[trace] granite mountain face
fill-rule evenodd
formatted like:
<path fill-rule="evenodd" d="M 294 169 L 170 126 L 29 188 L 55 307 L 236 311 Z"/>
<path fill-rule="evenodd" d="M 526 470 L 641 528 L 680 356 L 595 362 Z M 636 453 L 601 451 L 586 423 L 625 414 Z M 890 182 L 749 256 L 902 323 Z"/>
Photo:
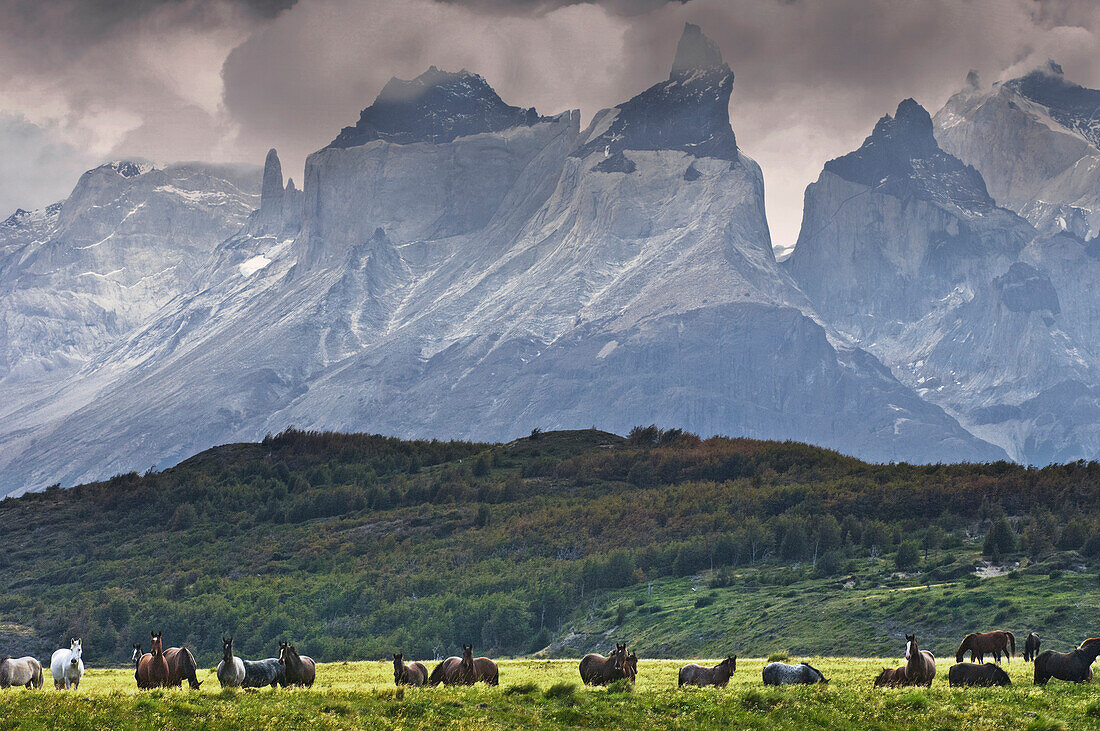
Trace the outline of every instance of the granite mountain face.
<path fill-rule="evenodd" d="M 260 201 L 225 214 L 201 240 L 201 264 L 158 262 L 145 268 L 187 267 L 181 284 L 96 342 L 50 387 L 16 395 L 0 428 L 0 489 L 15 492 L 169 464 L 216 443 L 256 439 L 285 427 L 374 431 L 410 437 L 509 439 L 532 430 L 593 426 L 618 432 L 651 421 L 694 431 L 809 441 L 873 460 L 987 460 L 1097 449 L 1082 422 L 1042 422 L 1052 408 L 1088 408 L 1093 362 L 1068 355 L 1092 331 L 1066 318 L 1094 306 L 1086 285 L 1067 283 L 1077 262 L 1072 233 L 1042 233 L 988 191 L 982 174 L 938 146 L 928 113 L 910 100 L 881 122 L 860 150 L 830 163 L 808 192 L 803 234 L 790 261 L 777 263 L 770 242 L 760 169 L 737 145 L 728 110 L 734 76 L 713 41 L 688 24 L 668 77 L 581 127 L 579 111 L 548 115 L 508 104 L 477 74 L 430 69 L 412 81 L 392 80 L 356 123 L 307 159 L 302 187 L 286 183 L 274 150 L 247 190 Z M 49 216 L 72 215 L 91 227 L 100 210 L 70 209 L 72 197 L 57 211 L 18 216 L 23 234 L 0 234 L 0 281 L 7 281 L 15 252 L 56 224 Z M 65 292 L 75 274 L 50 285 Z"/>

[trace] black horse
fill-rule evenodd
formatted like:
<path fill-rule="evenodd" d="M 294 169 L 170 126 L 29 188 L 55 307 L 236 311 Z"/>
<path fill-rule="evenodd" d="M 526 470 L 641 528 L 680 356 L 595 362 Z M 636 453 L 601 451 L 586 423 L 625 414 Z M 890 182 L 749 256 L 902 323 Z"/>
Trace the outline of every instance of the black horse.
<path fill-rule="evenodd" d="M 1100 636 L 1085 640 L 1074 652 L 1062 653 L 1047 650 L 1038 655 L 1034 662 L 1034 684 L 1045 685 L 1052 678 L 1078 683 L 1089 682 L 1092 676 L 1091 665 L 1100 654 Z"/>
<path fill-rule="evenodd" d="M 1023 654 L 1024 661 L 1034 661 L 1038 654 L 1041 642 L 1038 634 L 1034 632 L 1031 632 L 1026 639 Z"/>

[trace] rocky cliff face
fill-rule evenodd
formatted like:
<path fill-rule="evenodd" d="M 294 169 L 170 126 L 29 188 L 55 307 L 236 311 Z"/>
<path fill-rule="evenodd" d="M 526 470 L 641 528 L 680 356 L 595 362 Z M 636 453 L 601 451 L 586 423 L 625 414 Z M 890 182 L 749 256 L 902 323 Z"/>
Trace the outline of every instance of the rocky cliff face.
<path fill-rule="evenodd" d="M 1087 420 L 1095 411 L 1096 367 L 1090 329 L 1081 326 L 1077 309 L 1091 306 L 1090 298 L 1073 286 L 1065 287 L 1068 258 L 1082 265 L 1086 247 L 1079 239 L 1074 249 L 1065 233 L 1049 241 L 1013 212 L 996 206 L 978 172 L 938 147 L 927 112 L 907 99 L 893 117 L 884 117 L 859 150 L 826 164 L 820 179 L 807 189 L 803 226 L 797 247 L 786 266 L 826 321 L 880 358 L 899 379 L 958 418 L 973 433 L 1004 448 L 1016 459 L 1037 463 L 1095 455 L 1098 432 Z"/>
<path fill-rule="evenodd" d="M 996 201 L 1024 216 L 1046 235 L 1067 231 L 1083 239 L 1095 238 L 1100 231 L 1100 119 L 1095 112 L 1100 106 L 1100 92 L 1068 82 L 1059 66 L 1052 62 L 1026 75 L 984 90 L 972 74 L 966 88 L 951 98 L 935 117 L 936 135 L 945 150 L 979 169 Z"/>
<path fill-rule="evenodd" d="M 621 431 L 655 421 L 701 431 L 803 439 L 874 459 L 943 460 L 1001 458 L 1005 452 L 967 433 L 954 419 L 901 384 L 876 358 L 818 320 L 804 294 L 771 255 L 760 168 L 737 148 L 726 108 L 733 77 L 713 43 L 692 26 L 685 29 L 670 78 L 596 117 L 582 132 L 575 112 L 548 117 L 510 107 L 472 75 L 432 71 L 412 82 L 392 82 L 356 125 L 308 160 L 299 227 L 257 221 L 281 188 L 288 197 L 269 155 L 270 190 L 258 215 L 214 252 L 200 290 L 179 299 L 85 368 L 81 378 L 105 385 L 71 416 L 31 430 L 38 447 L 0 464 L 8 490 L 90 478 L 155 462 L 164 465 L 214 443 L 256 438 L 287 426 L 380 431 L 408 436 L 510 438 L 536 427 L 600 426 Z"/>

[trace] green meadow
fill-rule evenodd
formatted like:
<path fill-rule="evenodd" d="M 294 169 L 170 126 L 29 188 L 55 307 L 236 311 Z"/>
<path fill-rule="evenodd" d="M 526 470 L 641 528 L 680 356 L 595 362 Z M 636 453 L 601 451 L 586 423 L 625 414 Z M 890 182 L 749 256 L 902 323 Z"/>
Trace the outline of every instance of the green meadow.
<path fill-rule="evenodd" d="M 680 660 L 640 660 L 637 684 L 588 689 L 580 685 L 575 660 L 503 660 L 500 687 L 446 688 L 394 688 L 390 662 L 326 663 L 318 667 L 318 683 L 311 689 L 221 690 L 211 669 L 200 670 L 201 690 L 136 691 L 131 669 L 90 669 L 79 691 L 9 689 L 0 693 L 0 728 L 40 729 L 165 728 L 215 729 L 236 728 L 503 728 L 528 727 L 567 728 L 650 728 L 1007 729 L 1100 729 L 1100 689 L 1052 681 L 1045 689 L 1030 684 L 1031 666 L 1017 658 L 1007 666 L 1014 684 L 1007 688 L 951 689 L 945 681 L 949 660 L 940 659 L 936 681 L 927 689 L 873 689 L 871 680 L 884 664 L 900 664 L 898 659 L 806 658 L 831 680 L 824 686 L 765 688 L 760 680 L 765 659 L 741 659 L 730 685 L 724 689 L 679 689 L 675 686 Z"/>

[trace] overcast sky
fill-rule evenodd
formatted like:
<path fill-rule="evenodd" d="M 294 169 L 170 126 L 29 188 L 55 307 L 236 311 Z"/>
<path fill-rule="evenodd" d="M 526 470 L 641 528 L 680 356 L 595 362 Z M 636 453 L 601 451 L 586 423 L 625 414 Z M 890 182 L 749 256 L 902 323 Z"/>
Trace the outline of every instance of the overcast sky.
<path fill-rule="evenodd" d="M 305 155 L 329 142 L 342 127 L 353 123 L 391 76 L 411 78 L 433 64 L 452 71 L 463 67 L 483 75 L 507 102 L 551 113 L 580 107 L 584 120 L 666 77 L 684 21 L 696 22 L 717 42 L 736 75 L 730 113 L 740 147 L 762 165 L 775 244 L 790 245 L 798 234 L 803 190 L 818 175 L 825 161 L 857 147 L 880 117 L 910 95 L 934 113 L 976 68 L 985 84 L 1017 75 L 1051 57 L 1061 63 L 1069 79 L 1100 88 L 1100 2 L 1077 0 L 609 0 L 597 3 L 529 0 L 6 0 L 0 11 L 0 211 L 34 207 L 65 197 L 82 171 L 103 160 L 135 155 L 160 162 L 190 159 L 261 162 L 268 147 L 279 149 L 285 173 L 300 181 Z"/>

